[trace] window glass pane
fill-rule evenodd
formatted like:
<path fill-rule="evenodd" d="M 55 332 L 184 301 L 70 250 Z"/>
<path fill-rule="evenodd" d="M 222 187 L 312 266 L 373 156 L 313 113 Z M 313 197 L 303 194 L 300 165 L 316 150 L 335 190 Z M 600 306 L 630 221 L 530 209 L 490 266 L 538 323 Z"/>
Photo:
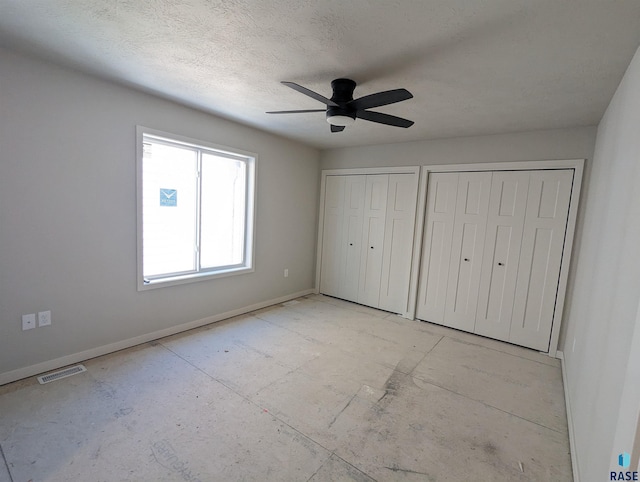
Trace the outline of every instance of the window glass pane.
<path fill-rule="evenodd" d="M 143 271 L 145 277 L 171 273 L 176 273 L 196 270 L 196 257 L 197 171 L 197 151 L 187 147 L 165 145 L 145 138 L 143 161 L 143 248 L 144 252 Z"/>
<path fill-rule="evenodd" d="M 242 264 L 244 260 L 245 219 L 246 213 L 246 163 L 208 153 L 202 154 L 201 209 L 201 268 L 210 268 Z"/>

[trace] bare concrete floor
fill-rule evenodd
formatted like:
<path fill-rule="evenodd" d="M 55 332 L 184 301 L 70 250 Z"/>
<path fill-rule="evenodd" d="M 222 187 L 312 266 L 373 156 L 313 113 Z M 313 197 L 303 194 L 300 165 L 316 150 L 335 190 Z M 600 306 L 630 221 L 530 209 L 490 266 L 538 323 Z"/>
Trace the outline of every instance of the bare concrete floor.
<path fill-rule="evenodd" d="M 559 482 L 572 480 L 561 372 L 558 361 L 535 352 L 323 296 L 311 296 L 85 362 L 88 372 L 40 386 L 34 377 L 0 388 L 0 482 L 77 481 L 503 481 L 530 480 Z"/>

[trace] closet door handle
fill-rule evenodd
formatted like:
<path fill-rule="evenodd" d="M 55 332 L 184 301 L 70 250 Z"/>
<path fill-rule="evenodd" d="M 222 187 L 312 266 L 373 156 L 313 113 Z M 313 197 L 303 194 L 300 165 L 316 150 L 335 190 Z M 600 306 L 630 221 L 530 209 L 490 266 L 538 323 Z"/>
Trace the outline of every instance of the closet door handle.
<path fill-rule="evenodd" d="M 465 263 L 466 262 L 469 262 L 471 260 L 468 258 L 464 258 Z"/>
<path fill-rule="evenodd" d="M 504 266 L 504 263 L 500 262 L 498 262 L 498 266 Z"/>
<path fill-rule="evenodd" d="M 372 247 L 371 245 L 370 249 L 374 249 L 373 245 Z"/>
<path fill-rule="evenodd" d="M 350 246 L 353 246 L 353 243 L 349 243 Z"/>

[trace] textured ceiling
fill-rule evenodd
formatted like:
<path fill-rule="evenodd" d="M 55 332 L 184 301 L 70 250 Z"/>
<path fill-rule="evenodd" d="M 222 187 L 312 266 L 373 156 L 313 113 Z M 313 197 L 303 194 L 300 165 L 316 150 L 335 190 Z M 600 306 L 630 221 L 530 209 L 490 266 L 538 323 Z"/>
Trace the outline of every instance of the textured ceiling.
<path fill-rule="evenodd" d="M 588 125 L 598 123 L 640 41 L 640 0 L 328 0 L 322 1 L 270 0 L 0 0 L 0 46 L 23 51 L 143 89 L 219 115 L 322 148 Z M 414 99 L 375 110 L 415 120 L 415 125 L 408 129 L 378 125 L 361 119 L 341 133 L 330 133 L 323 113 L 270 116 L 264 111 L 323 108 L 322 104 L 279 84 L 286 79 L 331 97 L 330 81 L 339 77 L 353 78 L 358 84 L 354 97 L 402 87 L 412 92 Z"/>

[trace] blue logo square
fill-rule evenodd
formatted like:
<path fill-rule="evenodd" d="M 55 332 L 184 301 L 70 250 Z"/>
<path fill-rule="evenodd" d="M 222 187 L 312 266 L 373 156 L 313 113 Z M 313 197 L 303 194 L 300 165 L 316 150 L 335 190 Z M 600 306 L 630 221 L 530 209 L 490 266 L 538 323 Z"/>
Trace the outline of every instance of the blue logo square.
<path fill-rule="evenodd" d="M 622 467 L 624 468 L 629 467 L 630 463 L 630 454 L 629 454 L 625 452 L 621 454 L 620 454 L 618 458 L 618 464 Z"/>
<path fill-rule="evenodd" d="M 173 189 L 166 189 L 160 188 L 160 206 L 177 206 L 177 190 Z"/>

